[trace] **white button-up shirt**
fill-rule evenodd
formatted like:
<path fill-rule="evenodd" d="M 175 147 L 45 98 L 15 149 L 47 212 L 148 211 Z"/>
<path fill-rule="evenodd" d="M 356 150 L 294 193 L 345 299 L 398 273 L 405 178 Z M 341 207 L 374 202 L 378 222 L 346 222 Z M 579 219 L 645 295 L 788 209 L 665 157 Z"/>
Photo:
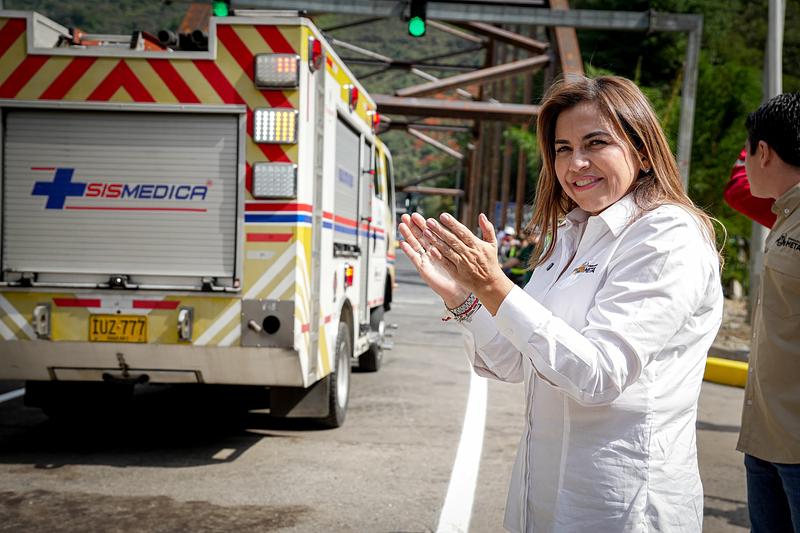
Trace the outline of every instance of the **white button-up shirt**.
<path fill-rule="evenodd" d="M 695 217 L 679 206 L 665 205 L 642 214 L 628 195 L 595 217 L 575 208 L 560 227 L 554 255 L 536 269 L 525 289 L 513 288 L 494 317 L 481 308 L 465 326 L 467 352 L 477 374 L 507 382 L 524 382 L 526 390 L 526 427 L 518 449 L 506 509 L 505 528 L 522 532 L 701 532 L 703 514 L 703 492 L 697 464 L 695 432 L 697 405 L 707 352 L 721 324 L 723 302 L 716 253 Z"/>

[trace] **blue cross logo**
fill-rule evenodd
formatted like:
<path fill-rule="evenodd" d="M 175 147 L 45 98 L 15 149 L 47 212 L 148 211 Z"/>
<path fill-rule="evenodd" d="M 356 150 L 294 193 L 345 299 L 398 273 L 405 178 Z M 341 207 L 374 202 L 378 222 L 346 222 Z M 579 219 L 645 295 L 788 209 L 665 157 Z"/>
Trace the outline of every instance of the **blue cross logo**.
<path fill-rule="evenodd" d="M 71 168 L 57 168 L 52 182 L 35 182 L 32 195 L 48 196 L 48 198 L 45 209 L 63 209 L 66 198 L 72 196 L 83 197 L 87 184 L 85 183 L 75 183 L 71 182 L 75 169 Z"/>

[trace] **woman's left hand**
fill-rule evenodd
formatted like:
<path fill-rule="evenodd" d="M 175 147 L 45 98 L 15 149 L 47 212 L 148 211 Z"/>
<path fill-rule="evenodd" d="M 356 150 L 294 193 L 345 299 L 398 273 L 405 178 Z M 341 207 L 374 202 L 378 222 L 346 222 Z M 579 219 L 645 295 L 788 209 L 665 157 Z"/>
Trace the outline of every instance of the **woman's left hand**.
<path fill-rule="evenodd" d="M 493 226 L 484 214 L 479 215 L 479 224 L 484 239 L 479 239 L 466 227 L 449 214 L 445 213 L 440 216 L 440 223 L 431 218 L 426 221 L 426 229 L 424 235 L 433 245 L 429 251 L 459 283 L 474 293 L 493 315 L 514 285 L 503 273 L 497 258 L 497 242 Z"/>

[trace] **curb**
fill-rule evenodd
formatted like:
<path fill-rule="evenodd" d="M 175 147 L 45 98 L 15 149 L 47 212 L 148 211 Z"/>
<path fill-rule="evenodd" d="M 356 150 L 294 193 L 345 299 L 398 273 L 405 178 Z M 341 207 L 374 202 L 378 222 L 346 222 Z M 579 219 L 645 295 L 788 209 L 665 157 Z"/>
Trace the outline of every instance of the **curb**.
<path fill-rule="evenodd" d="M 704 376 L 704 380 L 716 383 L 743 388 L 745 387 L 748 371 L 748 364 L 744 362 L 708 356 Z"/>

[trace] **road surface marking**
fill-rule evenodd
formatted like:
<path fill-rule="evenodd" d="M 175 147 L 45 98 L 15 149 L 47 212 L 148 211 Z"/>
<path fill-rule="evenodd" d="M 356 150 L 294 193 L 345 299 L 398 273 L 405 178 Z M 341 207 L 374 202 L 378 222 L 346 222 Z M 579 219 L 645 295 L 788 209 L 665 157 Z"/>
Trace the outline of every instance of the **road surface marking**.
<path fill-rule="evenodd" d="M 468 532 L 480 463 L 486 416 L 487 390 L 487 380 L 470 370 L 470 386 L 465 418 L 445 501 L 440 516 L 436 533 L 464 533 Z"/>
<path fill-rule="evenodd" d="M 6 393 L 0 394 L 0 403 L 6 402 L 24 395 L 25 389 L 21 388 Z"/>

